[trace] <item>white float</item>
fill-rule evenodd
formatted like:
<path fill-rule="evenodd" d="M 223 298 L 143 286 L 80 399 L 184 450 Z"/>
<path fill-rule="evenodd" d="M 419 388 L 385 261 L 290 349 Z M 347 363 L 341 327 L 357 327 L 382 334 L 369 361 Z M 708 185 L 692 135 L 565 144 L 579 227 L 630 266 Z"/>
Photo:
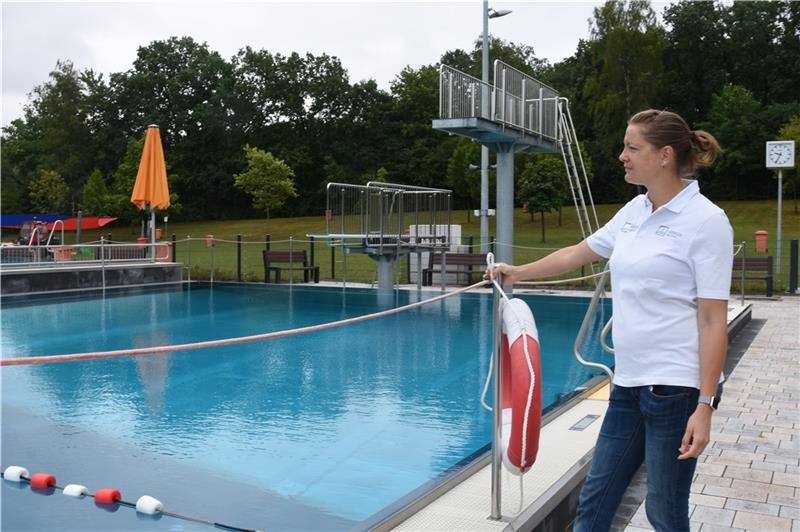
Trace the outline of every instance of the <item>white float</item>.
<path fill-rule="evenodd" d="M 16 482 L 20 482 L 23 480 L 22 477 L 30 478 L 29 471 L 23 467 L 19 466 L 8 466 L 5 470 L 3 475 L 5 480 Z"/>
<path fill-rule="evenodd" d="M 163 504 L 158 500 L 150 496 L 144 495 L 137 500 L 136 507 L 137 512 L 151 515 L 156 513 L 160 513 L 163 509 Z"/>
<path fill-rule="evenodd" d="M 78 484 L 69 484 L 63 488 L 63 494 L 68 496 L 75 497 L 82 497 L 88 495 L 88 487 Z"/>

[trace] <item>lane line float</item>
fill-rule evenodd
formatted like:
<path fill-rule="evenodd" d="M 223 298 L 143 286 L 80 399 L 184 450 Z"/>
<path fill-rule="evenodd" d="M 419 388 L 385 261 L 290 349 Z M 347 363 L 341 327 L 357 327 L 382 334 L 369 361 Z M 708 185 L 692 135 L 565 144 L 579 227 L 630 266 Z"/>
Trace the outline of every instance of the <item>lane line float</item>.
<path fill-rule="evenodd" d="M 502 418 L 501 444 L 503 463 L 512 474 L 520 475 L 531 469 L 538 453 L 541 426 L 542 398 L 540 350 L 538 332 L 532 312 L 526 303 L 520 299 L 504 299 L 502 305 L 503 346 L 502 351 L 502 362 L 503 372 L 501 398 Z"/>

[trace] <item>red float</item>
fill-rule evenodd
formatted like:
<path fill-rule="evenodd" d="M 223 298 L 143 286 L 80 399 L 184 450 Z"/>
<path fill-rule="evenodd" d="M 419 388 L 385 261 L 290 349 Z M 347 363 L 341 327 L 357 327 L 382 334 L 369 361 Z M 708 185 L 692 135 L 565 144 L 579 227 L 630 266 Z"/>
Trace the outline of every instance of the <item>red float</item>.
<path fill-rule="evenodd" d="M 112 488 L 102 488 L 97 490 L 94 497 L 96 503 L 103 504 L 114 504 L 122 499 L 121 493 L 118 489 Z"/>
<path fill-rule="evenodd" d="M 532 313 L 527 305 L 519 299 L 511 299 L 503 308 L 503 355 L 502 404 L 503 422 L 502 435 L 503 462 L 513 475 L 527 472 L 532 466 L 538 453 L 541 426 L 542 398 L 540 350 L 538 339 L 538 333 Z"/>
<path fill-rule="evenodd" d="M 46 489 L 56 485 L 56 479 L 54 475 L 47 473 L 36 472 L 32 475 L 30 479 L 30 483 L 31 487 L 41 489 Z"/>

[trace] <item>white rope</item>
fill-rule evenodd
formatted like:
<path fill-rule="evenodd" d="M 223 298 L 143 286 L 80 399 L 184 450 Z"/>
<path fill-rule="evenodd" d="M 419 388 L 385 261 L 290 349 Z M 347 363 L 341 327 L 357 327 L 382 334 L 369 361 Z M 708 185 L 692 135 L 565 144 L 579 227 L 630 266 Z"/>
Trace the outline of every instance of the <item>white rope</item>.
<path fill-rule="evenodd" d="M 84 360 L 117 358 L 133 356 L 151 355 L 202 349 L 260 341 L 286 337 L 329 329 L 388 316 L 437 302 L 484 285 L 486 281 L 481 281 L 472 285 L 458 289 L 454 291 L 403 306 L 374 313 L 316 325 L 248 336 L 172 345 L 107 351 L 58 355 L 22 357 L 0 359 L 0 366 L 43 364 Z"/>
<path fill-rule="evenodd" d="M 551 285 L 571 283 L 571 282 L 585 280 L 602 276 L 604 272 L 597 273 L 588 275 L 574 278 L 548 281 L 522 281 L 515 283 L 515 285 L 526 286 Z"/>

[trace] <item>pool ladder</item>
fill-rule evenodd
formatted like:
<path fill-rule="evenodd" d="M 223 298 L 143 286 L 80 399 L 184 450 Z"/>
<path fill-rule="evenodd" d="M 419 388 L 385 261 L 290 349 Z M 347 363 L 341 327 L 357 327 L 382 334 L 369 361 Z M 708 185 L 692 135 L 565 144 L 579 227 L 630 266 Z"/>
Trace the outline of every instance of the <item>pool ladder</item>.
<path fill-rule="evenodd" d="M 574 347 L 574 354 L 578 362 L 586 366 L 602 370 L 608 375 L 610 383 L 613 387 L 613 372 L 611 368 L 602 363 L 587 361 L 581 352 L 581 346 L 584 341 L 590 325 L 595 315 L 599 300 L 603 295 L 605 291 L 605 285 L 609 272 L 608 262 L 601 275 L 597 280 L 597 285 L 583 321 L 575 340 Z M 613 315 L 604 326 L 600 335 L 600 344 L 605 351 L 613 355 L 615 350 L 607 344 L 606 338 L 612 326 Z"/>

